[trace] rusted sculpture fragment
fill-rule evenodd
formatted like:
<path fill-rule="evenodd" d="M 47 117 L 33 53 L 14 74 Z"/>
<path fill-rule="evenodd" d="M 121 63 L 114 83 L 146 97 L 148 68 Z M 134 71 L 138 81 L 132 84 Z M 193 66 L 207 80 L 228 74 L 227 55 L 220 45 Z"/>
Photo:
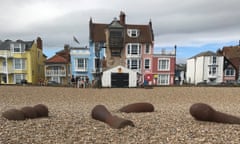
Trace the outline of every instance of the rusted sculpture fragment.
<path fill-rule="evenodd" d="M 10 120 L 25 120 L 25 116 L 23 112 L 20 110 L 14 109 L 10 109 L 2 113 L 2 116 L 7 119 Z"/>
<path fill-rule="evenodd" d="M 37 114 L 36 110 L 32 107 L 28 106 L 24 106 L 26 107 L 21 108 L 21 110 L 24 114 L 25 118 L 31 118 L 29 119 L 37 118 Z"/>
<path fill-rule="evenodd" d="M 131 113 L 148 112 L 153 112 L 154 110 L 154 106 L 150 103 L 142 102 L 144 103 L 135 103 L 127 105 L 123 107 L 118 111 L 122 112 Z"/>
<path fill-rule="evenodd" d="M 43 104 L 38 104 L 33 107 L 37 113 L 37 116 L 40 117 L 48 117 L 48 115 L 49 111 L 47 106 Z"/>
<path fill-rule="evenodd" d="M 190 114 L 197 120 L 203 121 L 216 122 L 221 123 L 236 124 L 240 124 L 240 118 L 235 116 L 220 112 L 215 110 L 215 109 L 208 105 L 203 103 L 195 103 L 197 104 L 193 104 L 190 108 Z"/>
<path fill-rule="evenodd" d="M 9 120 L 19 120 L 32 119 L 42 117 L 48 117 L 48 113 L 49 113 L 47 106 L 46 106 L 42 104 L 38 104 L 33 107 L 29 106 L 26 106 L 20 109 L 21 110 L 15 109 L 10 109 L 2 113 L 2 116 Z"/>
<path fill-rule="evenodd" d="M 114 128 L 118 129 L 123 128 L 127 126 L 131 126 L 134 127 L 134 123 L 132 121 L 118 117 L 119 116 L 112 116 L 111 114 L 104 105 L 96 105 L 93 109 L 91 114 L 92 118 L 103 122 L 106 123 L 113 128 Z"/>

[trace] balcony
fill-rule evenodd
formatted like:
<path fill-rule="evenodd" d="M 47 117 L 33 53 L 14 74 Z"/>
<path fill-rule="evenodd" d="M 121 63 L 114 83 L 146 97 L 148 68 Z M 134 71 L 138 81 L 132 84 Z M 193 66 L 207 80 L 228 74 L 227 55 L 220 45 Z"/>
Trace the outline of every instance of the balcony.
<path fill-rule="evenodd" d="M 65 77 L 66 75 L 66 70 L 46 70 L 45 72 L 45 76 L 58 76 Z"/>
<path fill-rule="evenodd" d="M 93 70 L 92 68 L 92 73 L 97 73 L 97 69 L 95 67 Z M 103 68 L 99 68 L 99 72 L 102 72 L 103 70 Z"/>
<path fill-rule="evenodd" d="M 0 66 L 0 73 L 6 73 L 4 74 L 9 73 L 13 73 L 13 68 L 12 67 L 8 67 L 8 68 L 5 66 Z"/>
<path fill-rule="evenodd" d="M 217 78 L 217 74 L 209 74 L 208 77 L 208 79 L 216 79 Z"/>
<path fill-rule="evenodd" d="M 86 67 L 75 67 L 74 70 L 76 72 L 88 72 L 88 68 Z"/>
<path fill-rule="evenodd" d="M 9 57 L 13 57 L 13 53 L 12 52 L 3 50 L 4 51 L 0 51 L 0 57 L 8 58 Z"/>

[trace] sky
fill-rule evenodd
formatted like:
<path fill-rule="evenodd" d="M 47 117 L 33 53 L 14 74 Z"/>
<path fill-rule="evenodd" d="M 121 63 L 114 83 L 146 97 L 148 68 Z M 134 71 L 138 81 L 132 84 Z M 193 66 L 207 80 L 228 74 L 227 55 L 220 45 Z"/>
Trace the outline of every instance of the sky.
<path fill-rule="evenodd" d="M 240 35 L 240 12 L 239 8 L 240 4 L 240 0 L 151 0 L 23 0 L 1 0 L 0 9 L 0 40 L 4 41 L 7 39 L 16 40 L 21 39 L 26 41 L 35 40 L 39 35 L 43 41 L 43 49 L 45 54 L 50 57 L 63 48 L 66 43 L 72 46 L 88 46 L 89 36 L 89 21 L 91 17 L 94 23 L 102 23 L 109 24 L 115 17 L 119 18 L 120 10 L 126 14 L 126 24 L 148 24 L 150 20 L 152 21 L 154 36 L 154 48 L 156 53 L 162 49 L 171 50 L 177 44 L 177 63 L 184 63 L 189 58 L 201 52 L 210 50 L 215 52 L 225 46 L 239 45 Z M 73 35 L 80 41 L 80 45 L 73 41 Z"/>

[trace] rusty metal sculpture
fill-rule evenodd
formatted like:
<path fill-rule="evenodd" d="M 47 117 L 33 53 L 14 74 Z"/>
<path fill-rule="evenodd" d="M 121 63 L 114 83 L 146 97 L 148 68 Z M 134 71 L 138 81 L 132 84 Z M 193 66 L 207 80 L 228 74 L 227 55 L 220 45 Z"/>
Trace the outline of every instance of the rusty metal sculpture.
<path fill-rule="evenodd" d="M 208 105 L 204 103 L 194 103 L 190 108 L 190 114 L 197 120 L 203 121 L 216 122 L 221 123 L 236 124 L 240 124 L 240 118 L 235 116 L 220 112 L 215 110 L 215 109 Z"/>
<path fill-rule="evenodd" d="M 10 109 L 2 113 L 2 116 L 9 120 L 21 120 L 37 118 L 42 117 L 48 117 L 48 113 L 49 113 L 47 106 L 46 106 L 42 104 L 38 104 L 33 107 L 29 106 L 22 107 L 20 110 L 16 109 Z"/>
<path fill-rule="evenodd" d="M 148 112 L 153 112 L 154 110 L 154 106 L 150 103 L 142 102 L 144 103 L 135 103 L 127 105 L 123 107 L 118 111 L 122 112 L 131 113 Z"/>
<path fill-rule="evenodd" d="M 43 104 L 38 104 L 33 107 L 37 113 L 37 116 L 40 117 L 48 117 L 49 111 L 47 106 Z"/>
<path fill-rule="evenodd" d="M 96 105 L 93 109 L 91 115 L 93 119 L 101 121 L 109 125 L 110 127 L 118 129 L 123 128 L 127 126 L 131 126 L 134 127 L 134 123 L 131 121 L 126 119 L 120 118 L 121 117 L 111 115 L 111 114 L 104 105 Z"/>
<path fill-rule="evenodd" d="M 37 118 L 37 114 L 36 110 L 32 107 L 28 106 L 24 106 L 26 107 L 21 108 L 21 110 L 24 114 L 25 118 L 30 119 Z"/>
<path fill-rule="evenodd" d="M 2 113 L 2 116 L 7 119 L 10 120 L 25 120 L 26 119 L 24 114 L 21 110 L 15 109 L 10 109 Z"/>

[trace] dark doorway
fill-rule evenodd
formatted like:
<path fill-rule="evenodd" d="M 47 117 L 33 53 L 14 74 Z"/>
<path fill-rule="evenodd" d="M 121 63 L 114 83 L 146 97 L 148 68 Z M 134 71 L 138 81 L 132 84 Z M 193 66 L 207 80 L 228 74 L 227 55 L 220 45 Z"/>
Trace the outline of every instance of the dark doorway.
<path fill-rule="evenodd" d="M 115 87 L 119 88 L 124 87 L 129 87 L 129 74 L 127 73 L 111 73 L 111 87 Z"/>

